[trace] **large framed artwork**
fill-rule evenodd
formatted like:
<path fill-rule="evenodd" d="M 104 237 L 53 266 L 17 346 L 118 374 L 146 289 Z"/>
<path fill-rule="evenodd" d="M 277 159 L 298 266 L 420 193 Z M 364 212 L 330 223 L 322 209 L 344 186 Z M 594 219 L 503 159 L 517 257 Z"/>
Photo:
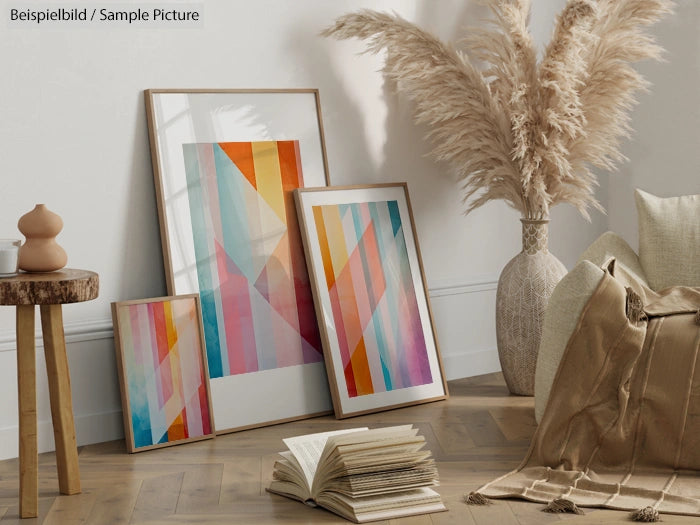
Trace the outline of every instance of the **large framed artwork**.
<path fill-rule="evenodd" d="M 327 369 L 336 416 L 340 418 L 447 398 L 448 394 L 432 320 L 421 259 L 406 184 L 386 184 L 382 185 L 298 189 L 295 193 L 324 347 Z"/>
<path fill-rule="evenodd" d="M 204 347 L 199 296 L 192 294 L 180 296 L 118 302 L 112 303 L 115 340 L 127 450 L 135 452 L 214 437 L 214 429 Z"/>
<path fill-rule="evenodd" d="M 328 178 L 318 91 L 310 90 L 148 90 L 145 94 L 168 294 L 200 293 L 208 364 L 217 434 L 327 413 L 332 410 L 322 351 L 293 197 L 293 189 L 308 186 L 327 186 Z"/>

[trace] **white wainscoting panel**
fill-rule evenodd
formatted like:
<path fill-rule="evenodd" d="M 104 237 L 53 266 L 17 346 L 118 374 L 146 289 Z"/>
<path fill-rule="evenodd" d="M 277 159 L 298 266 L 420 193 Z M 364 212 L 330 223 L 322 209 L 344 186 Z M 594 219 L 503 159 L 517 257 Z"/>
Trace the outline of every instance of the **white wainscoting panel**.
<path fill-rule="evenodd" d="M 493 278 L 469 283 L 449 283 L 431 287 L 429 291 L 436 331 L 446 376 L 448 380 L 474 376 L 499 371 L 500 367 L 496 346 L 495 319 L 495 304 L 497 279 Z"/>
<path fill-rule="evenodd" d="M 123 438 L 123 430 L 120 397 L 111 327 L 111 321 L 109 330 L 102 328 L 90 334 L 83 332 L 80 336 L 75 336 L 75 326 L 66 325 L 67 350 L 71 377 L 72 396 L 78 446 Z M 11 350 L 0 351 L 0 445 L 0 460 L 18 457 L 18 429 L 16 355 L 13 341 Z M 53 451 L 54 447 L 47 379 L 43 349 L 40 345 L 41 340 L 37 340 L 37 398 L 38 448 L 39 452 Z M 69 333 L 78 338 L 68 337 Z"/>

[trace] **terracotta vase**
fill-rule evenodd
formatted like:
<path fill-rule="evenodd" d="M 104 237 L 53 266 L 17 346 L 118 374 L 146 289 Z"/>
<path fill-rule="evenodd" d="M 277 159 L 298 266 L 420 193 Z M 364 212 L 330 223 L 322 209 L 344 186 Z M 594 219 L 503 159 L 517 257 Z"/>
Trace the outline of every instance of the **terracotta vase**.
<path fill-rule="evenodd" d="M 497 289 L 496 308 L 496 326 L 498 351 L 504 378 L 511 393 L 521 395 L 534 395 L 535 370 L 540 342 L 545 308 L 555 286 L 567 272 L 565 266 L 553 255 L 548 251 L 548 220 L 532 220 L 522 219 L 522 251 L 506 264 L 500 276 Z"/>
<path fill-rule="evenodd" d="M 67 262 L 67 254 L 56 242 L 55 238 L 64 226 L 61 217 L 47 209 L 44 204 L 37 204 L 34 209 L 21 217 L 18 222 L 18 229 L 26 238 L 26 242 L 20 247 L 18 265 L 20 269 L 29 272 L 51 272 L 64 267 Z"/>

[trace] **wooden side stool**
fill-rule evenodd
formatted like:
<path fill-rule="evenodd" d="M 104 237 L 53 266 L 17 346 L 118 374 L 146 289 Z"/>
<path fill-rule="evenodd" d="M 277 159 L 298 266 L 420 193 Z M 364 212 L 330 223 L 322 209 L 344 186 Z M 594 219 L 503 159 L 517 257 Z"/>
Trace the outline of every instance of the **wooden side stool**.
<path fill-rule="evenodd" d="M 64 269 L 49 273 L 23 273 L 0 279 L 0 305 L 16 305 L 17 367 L 19 411 L 19 466 L 20 470 L 19 505 L 21 518 L 38 517 L 38 463 L 37 440 L 35 328 L 35 306 L 39 304 L 40 310 L 55 443 L 60 494 L 76 494 L 81 492 L 77 448 L 71 395 L 70 376 L 66 352 L 61 305 L 91 300 L 98 296 L 99 280 L 97 273 L 81 270 Z"/>

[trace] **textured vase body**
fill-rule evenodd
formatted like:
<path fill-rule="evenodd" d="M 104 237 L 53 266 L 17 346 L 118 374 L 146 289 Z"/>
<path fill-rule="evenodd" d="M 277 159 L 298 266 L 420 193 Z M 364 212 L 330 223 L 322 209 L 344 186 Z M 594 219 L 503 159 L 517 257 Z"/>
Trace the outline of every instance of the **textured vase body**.
<path fill-rule="evenodd" d="M 506 383 L 511 393 L 521 395 L 534 395 L 535 370 L 540 342 L 545 308 L 555 286 L 567 272 L 565 266 L 553 255 L 548 250 L 548 220 L 537 221 L 522 219 L 523 250 L 505 265 L 498 282 L 496 306 L 496 327 L 499 358 Z"/>
<path fill-rule="evenodd" d="M 55 238 L 63 227 L 63 222 L 60 216 L 48 210 L 44 204 L 37 204 L 34 209 L 20 218 L 18 222 L 18 229 L 26 237 L 26 241 L 20 248 L 18 265 L 20 269 L 29 272 L 49 272 L 63 268 L 67 262 L 67 254 L 57 243 Z"/>

